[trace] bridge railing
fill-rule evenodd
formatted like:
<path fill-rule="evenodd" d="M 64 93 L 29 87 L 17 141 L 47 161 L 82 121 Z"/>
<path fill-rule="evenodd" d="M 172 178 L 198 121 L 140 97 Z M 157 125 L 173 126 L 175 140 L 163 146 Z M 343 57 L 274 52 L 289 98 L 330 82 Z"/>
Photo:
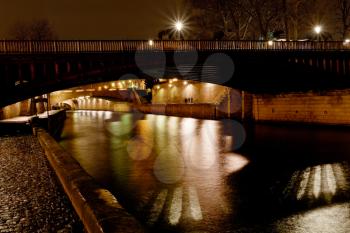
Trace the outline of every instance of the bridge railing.
<path fill-rule="evenodd" d="M 337 41 L 323 41 L 319 42 L 313 41 L 307 41 L 303 42 L 297 41 L 286 42 L 272 41 L 230 41 L 174 40 L 151 41 L 141 40 L 65 40 L 43 41 L 29 41 L 7 40 L 0 40 L 0 53 L 4 54 L 19 53 L 31 54 L 42 53 L 82 53 L 115 52 L 140 51 L 151 51 L 155 50 L 166 51 L 180 50 L 187 51 L 192 50 L 207 51 L 230 50 L 308 50 L 312 51 L 325 50 L 350 50 L 350 43 L 346 43 Z"/>

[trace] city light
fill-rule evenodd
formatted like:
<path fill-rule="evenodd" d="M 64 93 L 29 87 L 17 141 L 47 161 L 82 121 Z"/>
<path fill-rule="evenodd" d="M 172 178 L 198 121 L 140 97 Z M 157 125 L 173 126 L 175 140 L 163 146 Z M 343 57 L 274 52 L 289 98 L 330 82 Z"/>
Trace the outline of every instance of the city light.
<path fill-rule="evenodd" d="M 111 84 L 113 88 L 114 86 L 115 88 L 115 83 L 114 82 Z"/>
<path fill-rule="evenodd" d="M 184 26 L 183 22 L 178 20 L 179 21 L 176 21 L 175 25 L 175 29 L 179 32 L 181 32 L 184 27 Z"/>
<path fill-rule="evenodd" d="M 188 84 L 188 81 L 184 81 L 183 84 L 186 85 Z"/>
<path fill-rule="evenodd" d="M 273 46 L 273 41 L 271 39 L 269 42 L 268 40 L 268 45 L 271 46 Z"/>
<path fill-rule="evenodd" d="M 314 30 L 316 34 L 320 34 L 322 31 L 322 26 L 318 25 L 314 27 Z"/>

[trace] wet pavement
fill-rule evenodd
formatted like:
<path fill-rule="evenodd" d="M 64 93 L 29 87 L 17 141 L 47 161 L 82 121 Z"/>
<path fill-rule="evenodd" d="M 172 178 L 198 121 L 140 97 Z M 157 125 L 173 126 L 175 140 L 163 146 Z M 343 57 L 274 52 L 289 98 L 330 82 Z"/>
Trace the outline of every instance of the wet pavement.
<path fill-rule="evenodd" d="M 18 135 L 16 136 L 0 136 L 0 233 L 11 232 L 26 232 L 30 233 L 37 232 L 58 232 L 62 233 L 75 232 L 83 232 L 83 228 L 68 199 L 58 182 L 53 171 L 50 166 L 38 141 L 33 135 Z"/>
<path fill-rule="evenodd" d="M 229 120 L 216 121 L 177 117 L 136 114 L 120 114 L 111 112 L 77 111 L 68 114 L 61 143 L 79 162 L 85 170 L 104 186 L 111 190 L 123 207 L 135 216 L 152 232 L 211 233 L 235 232 L 270 233 L 274 232 L 291 233 L 350 233 L 350 128 L 337 128 L 255 125 L 244 126 L 237 122 Z"/>

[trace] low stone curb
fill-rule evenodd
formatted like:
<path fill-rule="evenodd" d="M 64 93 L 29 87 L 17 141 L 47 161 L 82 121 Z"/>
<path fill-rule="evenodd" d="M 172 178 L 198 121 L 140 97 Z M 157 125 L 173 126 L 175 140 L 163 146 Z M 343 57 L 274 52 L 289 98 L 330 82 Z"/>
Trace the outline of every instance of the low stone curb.
<path fill-rule="evenodd" d="M 36 133 L 40 143 L 42 146 L 49 161 L 57 176 L 72 204 L 83 223 L 86 230 L 90 233 L 112 233 L 145 232 L 141 224 L 122 207 L 114 196 L 107 190 L 100 187 L 91 176 L 86 173 L 81 167 L 79 163 L 56 142 L 48 133 L 41 129 L 37 129 Z"/>

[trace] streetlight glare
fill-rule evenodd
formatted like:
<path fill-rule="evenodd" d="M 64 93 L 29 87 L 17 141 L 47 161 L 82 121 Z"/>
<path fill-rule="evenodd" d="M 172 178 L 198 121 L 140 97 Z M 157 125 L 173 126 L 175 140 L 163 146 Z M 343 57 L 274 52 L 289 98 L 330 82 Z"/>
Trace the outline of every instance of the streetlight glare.
<path fill-rule="evenodd" d="M 315 25 L 314 31 L 318 34 L 320 34 L 322 31 L 322 26 L 318 25 L 316 27 Z"/>
<path fill-rule="evenodd" d="M 183 22 L 179 21 L 178 20 L 175 24 L 175 27 L 177 31 L 181 31 L 182 30 L 184 26 Z"/>

